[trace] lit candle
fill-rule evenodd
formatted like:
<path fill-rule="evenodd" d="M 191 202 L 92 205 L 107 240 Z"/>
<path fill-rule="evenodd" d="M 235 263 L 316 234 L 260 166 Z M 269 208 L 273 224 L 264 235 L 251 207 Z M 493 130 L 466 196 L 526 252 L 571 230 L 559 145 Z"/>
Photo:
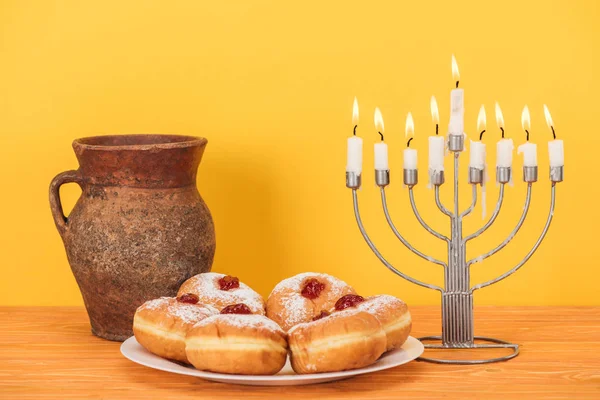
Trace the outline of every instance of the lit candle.
<path fill-rule="evenodd" d="M 484 106 L 482 105 L 479 112 L 477 122 L 477 129 L 480 133 L 479 137 L 480 141 L 470 141 L 470 167 L 482 170 L 485 169 L 486 145 L 481 142 L 482 136 L 485 131 L 486 125 L 486 115 Z"/>
<path fill-rule="evenodd" d="M 430 104 L 433 123 L 435 124 L 435 136 L 429 136 L 429 172 L 430 174 L 436 171 L 444 171 L 445 140 L 443 136 L 438 136 L 439 113 L 437 103 L 435 97 L 432 95 Z"/>
<path fill-rule="evenodd" d="M 517 150 L 518 154 L 523 154 L 523 165 L 526 167 L 532 167 L 537 166 L 537 145 L 529 142 L 530 116 L 529 111 L 526 105 L 523 110 L 521 120 L 523 129 L 526 133 L 526 143 L 519 146 Z"/>
<path fill-rule="evenodd" d="M 354 99 L 353 108 L 352 123 L 354 126 L 353 135 L 348 138 L 347 143 L 347 161 L 346 172 L 351 172 L 360 175 L 362 171 L 362 145 L 363 143 L 362 138 L 356 136 L 356 132 L 358 121 L 359 114 L 358 110 L 358 106 L 356 96 Z"/>
<path fill-rule="evenodd" d="M 408 137 L 407 147 L 404 151 L 404 156 L 403 165 L 404 169 L 409 170 L 417 170 L 417 150 L 410 148 L 410 144 L 413 139 L 414 135 L 414 124 L 411 112 L 409 112 L 407 116 L 405 130 L 405 137 Z"/>
<path fill-rule="evenodd" d="M 381 112 L 377 107 L 374 114 L 374 121 L 376 129 L 379 134 L 381 138 L 381 142 L 374 144 L 374 151 L 375 169 L 385 171 L 389 169 L 388 160 L 388 147 L 386 143 L 384 143 L 384 124 Z"/>
<path fill-rule="evenodd" d="M 449 124 L 448 131 L 450 135 L 455 135 L 460 136 L 464 134 L 464 121 L 462 116 L 455 115 L 451 115 Z"/>
<path fill-rule="evenodd" d="M 504 122 L 503 115 L 500 106 L 496 101 L 495 107 L 495 111 L 496 121 L 498 126 L 501 131 L 502 135 L 502 139 L 497 142 L 497 167 L 509 168 L 512 166 L 514 145 L 512 139 L 505 139 Z"/>
<path fill-rule="evenodd" d="M 557 167 L 564 166 L 564 151 L 563 140 L 556 139 L 556 136 L 553 124 L 553 121 L 547 106 L 544 103 L 544 112 L 546 120 L 548 126 L 551 130 L 553 135 L 554 140 L 548 142 L 549 155 L 550 161 L 550 167 Z"/>
<path fill-rule="evenodd" d="M 453 79 L 456 83 L 456 88 L 451 91 L 451 115 L 457 115 L 463 118 L 464 114 L 464 90 L 458 88 L 460 76 L 458 66 L 454 55 L 452 55 L 452 71 Z"/>
<path fill-rule="evenodd" d="M 477 130 L 479 132 L 479 141 L 470 140 L 470 168 L 477 169 L 483 171 L 481 175 L 481 179 L 474 179 L 470 182 L 475 184 L 479 183 L 481 186 L 481 197 L 482 219 L 486 217 L 487 210 L 486 205 L 486 183 L 487 179 L 486 177 L 487 173 L 486 168 L 486 145 L 481 142 L 484 133 L 486 129 L 486 115 L 484 106 L 481 105 L 477 121 Z"/>

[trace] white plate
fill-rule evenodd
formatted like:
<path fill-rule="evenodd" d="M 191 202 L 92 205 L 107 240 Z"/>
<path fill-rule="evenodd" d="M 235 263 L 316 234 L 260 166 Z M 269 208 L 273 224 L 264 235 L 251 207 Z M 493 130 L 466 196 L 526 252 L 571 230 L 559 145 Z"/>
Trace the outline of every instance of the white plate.
<path fill-rule="evenodd" d="M 384 354 L 378 361 L 373 364 L 363 368 L 347 371 L 298 375 L 292 369 L 288 358 L 285 366 L 278 374 L 269 376 L 253 375 L 233 375 L 201 371 L 157 356 L 149 352 L 136 341 L 135 337 L 130 337 L 121 346 L 121 351 L 124 356 L 134 362 L 151 368 L 179 374 L 194 376 L 217 382 L 246 385 L 267 386 L 282 386 L 303 385 L 341 380 L 354 376 L 392 368 L 409 362 L 420 356 L 424 350 L 423 343 L 410 336 L 401 348 Z"/>

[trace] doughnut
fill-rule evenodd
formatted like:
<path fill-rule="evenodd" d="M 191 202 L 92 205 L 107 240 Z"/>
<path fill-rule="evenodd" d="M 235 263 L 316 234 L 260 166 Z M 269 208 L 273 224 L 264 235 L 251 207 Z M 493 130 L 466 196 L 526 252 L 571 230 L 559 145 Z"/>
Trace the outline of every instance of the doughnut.
<path fill-rule="evenodd" d="M 313 321 L 296 325 L 288 331 L 288 341 L 290 348 L 290 359 L 293 370 L 299 374 L 315 373 L 339 371 L 360 368 L 374 363 L 386 350 L 386 335 L 379 321 L 370 313 L 354 308 L 350 308 L 346 310 L 336 312 Z"/>
<path fill-rule="evenodd" d="M 243 304 L 235 304 L 224 308 L 220 314 L 209 317 L 199 322 L 188 332 L 185 343 L 186 355 L 192 365 L 197 369 L 220 373 L 250 375 L 273 375 L 280 371 L 286 363 L 288 346 L 285 332 L 273 321 L 262 315 L 250 314 L 250 308 Z"/>
<path fill-rule="evenodd" d="M 354 289 L 344 282 L 332 276 L 326 274 L 309 272 L 300 274 L 284 280 L 275 286 L 267 301 L 267 316 L 276 322 L 286 331 L 295 325 L 309 321 L 334 307 L 336 300 L 347 294 L 355 294 Z"/>
<path fill-rule="evenodd" d="M 187 332 L 196 323 L 219 312 L 216 308 L 206 305 L 198 304 L 198 297 L 192 294 L 184 294 L 178 298 L 163 297 L 145 302 L 135 312 L 133 323 L 133 331 L 137 341 L 149 351 L 161 357 L 183 362 L 189 363 L 185 353 L 185 339 Z"/>
<path fill-rule="evenodd" d="M 368 312 L 378 319 L 381 324 L 386 335 L 387 341 L 386 352 L 401 347 L 408 337 L 412 326 L 411 315 L 406 304 L 401 300 L 395 297 L 388 295 L 378 295 L 367 298 L 355 306 L 357 309 Z"/>
<path fill-rule="evenodd" d="M 218 273 L 211 272 L 207 273 L 203 273 L 193 276 L 183 283 L 179 290 L 178 295 L 189 293 L 195 294 L 199 299 L 200 303 L 212 305 L 219 310 L 233 304 L 244 303 L 251 309 L 254 314 L 265 315 L 265 304 L 263 299 L 259 294 L 235 277 Z"/>

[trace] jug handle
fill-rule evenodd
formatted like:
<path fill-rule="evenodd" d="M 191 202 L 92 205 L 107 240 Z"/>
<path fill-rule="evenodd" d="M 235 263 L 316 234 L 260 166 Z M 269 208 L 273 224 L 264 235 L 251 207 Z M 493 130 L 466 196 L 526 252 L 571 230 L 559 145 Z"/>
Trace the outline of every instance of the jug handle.
<path fill-rule="evenodd" d="M 49 192 L 49 196 L 50 206 L 56 227 L 62 237 L 63 236 L 68 226 L 68 218 L 64 215 L 61 202 L 59 190 L 62 185 L 68 183 L 76 183 L 82 188 L 83 180 L 78 171 L 74 170 L 69 171 L 66 171 L 59 174 L 51 181 Z"/>

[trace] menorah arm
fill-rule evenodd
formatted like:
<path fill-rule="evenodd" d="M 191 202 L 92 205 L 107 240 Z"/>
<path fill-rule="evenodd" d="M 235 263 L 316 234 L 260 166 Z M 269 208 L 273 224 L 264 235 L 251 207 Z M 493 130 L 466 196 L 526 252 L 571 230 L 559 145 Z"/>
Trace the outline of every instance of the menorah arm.
<path fill-rule="evenodd" d="M 409 193 L 410 201 L 413 212 L 421 225 L 430 233 L 434 236 L 449 243 L 450 243 L 450 239 L 444 235 L 439 233 L 431 228 L 422 218 L 418 212 L 414 198 L 413 187 L 409 187 Z M 385 203 L 385 197 L 384 188 L 381 188 L 382 196 L 384 203 L 384 209 L 387 215 L 387 207 Z"/>
<path fill-rule="evenodd" d="M 545 225 L 541 234 L 536 242 L 533 247 L 525 257 L 523 260 L 510 270 L 494 279 L 476 285 L 471 288 L 470 292 L 480 289 L 498 282 L 506 278 L 515 272 L 520 268 L 528 261 L 538 248 L 543 240 L 548 230 L 553 217 L 555 206 L 555 183 L 553 181 L 551 191 L 551 200 L 550 211 Z"/>
<path fill-rule="evenodd" d="M 405 279 L 413 283 L 426 288 L 439 291 L 443 293 L 443 289 L 441 287 L 423 282 L 409 276 L 398 270 L 389 263 L 380 253 L 372 242 L 367 234 L 362 222 L 359 211 L 358 204 L 358 200 L 357 196 L 356 189 L 353 189 L 352 192 L 353 196 L 354 210 L 355 216 L 359 229 L 365 240 L 368 245 L 375 254 L 386 267 L 391 271 Z M 406 242 L 405 245 L 409 245 Z"/>
<path fill-rule="evenodd" d="M 467 263 L 467 267 L 477 262 L 480 262 L 496 253 L 506 246 L 514 237 L 518 232 L 523 224 L 528 212 L 530 204 L 532 187 L 532 183 L 528 183 L 526 199 L 522 214 L 516 226 L 506 239 L 502 243 L 492 250 L 476 258 L 471 260 Z"/>
<path fill-rule="evenodd" d="M 402 243 L 406 247 L 414 253 L 424 259 L 433 263 L 446 267 L 447 265 L 443 262 L 426 255 L 415 248 L 409 243 L 406 240 L 400 233 L 395 226 L 392 220 L 388 210 L 386 197 L 384 188 L 382 186 L 381 193 L 382 205 L 386 219 L 390 227 L 396 236 Z"/>
<path fill-rule="evenodd" d="M 503 202 L 505 185 L 503 182 L 500 187 L 499 193 L 499 197 L 495 208 L 490 218 L 486 224 L 480 229 L 474 233 L 464 238 L 464 243 L 466 243 L 470 240 L 480 235 L 488 229 L 493 223 L 496 219 L 500 211 Z"/>
<path fill-rule="evenodd" d="M 444 207 L 440 200 L 439 193 L 439 185 L 435 185 L 435 201 L 437 206 L 442 213 L 450 217 L 453 217 L 453 214 L 449 210 Z"/>
<path fill-rule="evenodd" d="M 476 205 L 477 201 L 477 186 L 476 184 L 472 184 L 472 202 L 468 209 L 464 211 L 464 212 L 459 215 L 462 217 L 464 217 L 468 215 L 472 212 Z"/>

